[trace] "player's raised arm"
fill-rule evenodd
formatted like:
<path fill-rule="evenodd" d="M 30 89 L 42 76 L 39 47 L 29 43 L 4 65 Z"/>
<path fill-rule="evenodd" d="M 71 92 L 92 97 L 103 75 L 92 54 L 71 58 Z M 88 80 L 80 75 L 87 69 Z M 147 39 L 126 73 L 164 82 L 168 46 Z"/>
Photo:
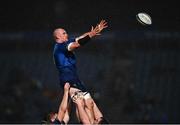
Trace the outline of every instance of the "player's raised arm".
<path fill-rule="evenodd" d="M 68 47 L 68 50 L 71 51 L 79 47 L 84 45 L 92 39 L 90 38 L 92 38 L 98 35 L 101 35 L 100 32 L 101 34 L 101 31 L 107 27 L 108 27 L 107 24 L 108 23 L 104 20 L 101 20 L 99 24 L 97 24 L 94 28 L 92 25 L 91 29 L 92 30 L 88 32 L 83 34 L 83 35 L 80 36 L 76 38 L 75 42 L 71 43 Z"/>

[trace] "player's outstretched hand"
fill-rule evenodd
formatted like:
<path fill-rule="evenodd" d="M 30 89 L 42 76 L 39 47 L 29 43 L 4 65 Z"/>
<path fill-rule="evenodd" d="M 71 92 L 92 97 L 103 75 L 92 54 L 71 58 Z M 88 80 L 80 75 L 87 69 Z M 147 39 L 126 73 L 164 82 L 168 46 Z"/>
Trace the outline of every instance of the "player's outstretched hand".
<path fill-rule="evenodd" d="M 92 26 L 90 33 L 89 31 L 89 36 L 92 37 L 97 35 L 101 35 L 100 32 L 104 29 L 108 27 L 107 22 L 105 20 L 101 20 L 99 24 L 98 24 L 94 27 Z"/>
<path fill-rule="evenodd" d="M 96 28 L 97 26 L 100 33 L 103 29 L 108 27 L 107 22 L 105 20 L 101 20 L 100 23 L 96 26 Z"/>

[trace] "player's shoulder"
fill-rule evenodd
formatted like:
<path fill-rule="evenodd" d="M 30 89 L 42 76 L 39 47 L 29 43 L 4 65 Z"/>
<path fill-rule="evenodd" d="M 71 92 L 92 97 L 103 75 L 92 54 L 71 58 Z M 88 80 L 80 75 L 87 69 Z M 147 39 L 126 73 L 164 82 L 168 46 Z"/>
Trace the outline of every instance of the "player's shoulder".
<path fill-rule="evenodd" d="M 70 37 L 72 38 L 69 38 L 68 43 L 75 42 L 75 38 L 74 37 Z"/>

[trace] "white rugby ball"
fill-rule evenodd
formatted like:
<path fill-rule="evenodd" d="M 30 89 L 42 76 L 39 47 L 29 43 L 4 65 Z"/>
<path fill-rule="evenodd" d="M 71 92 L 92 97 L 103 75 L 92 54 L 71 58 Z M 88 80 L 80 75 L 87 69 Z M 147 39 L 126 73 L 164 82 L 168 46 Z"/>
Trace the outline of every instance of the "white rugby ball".
<path fill-rule="evenodd" d="M 144 25 L 151 25 L 152 24 L 152 20 L 150 16 L 151 15 L 149 15 L 146 13 L 141 12 L 143 13 L 138 13 L 136 16 L 137 20 Z"/>

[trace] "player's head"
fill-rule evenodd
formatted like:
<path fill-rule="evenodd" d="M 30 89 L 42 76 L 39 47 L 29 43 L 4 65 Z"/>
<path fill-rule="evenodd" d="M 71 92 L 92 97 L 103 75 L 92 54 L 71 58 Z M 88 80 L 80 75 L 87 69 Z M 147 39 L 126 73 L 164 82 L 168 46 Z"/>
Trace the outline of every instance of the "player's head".
<path fill-rule="evenodd" d="M 68 36 L 67 32 L 63 29 L 61 28 L 57 28 L 59 29 L 55 29 L 53 33 L 54 39 L 55 37 L 56 42 L 60 42 L 60 43 L 68 41 Z"/>

